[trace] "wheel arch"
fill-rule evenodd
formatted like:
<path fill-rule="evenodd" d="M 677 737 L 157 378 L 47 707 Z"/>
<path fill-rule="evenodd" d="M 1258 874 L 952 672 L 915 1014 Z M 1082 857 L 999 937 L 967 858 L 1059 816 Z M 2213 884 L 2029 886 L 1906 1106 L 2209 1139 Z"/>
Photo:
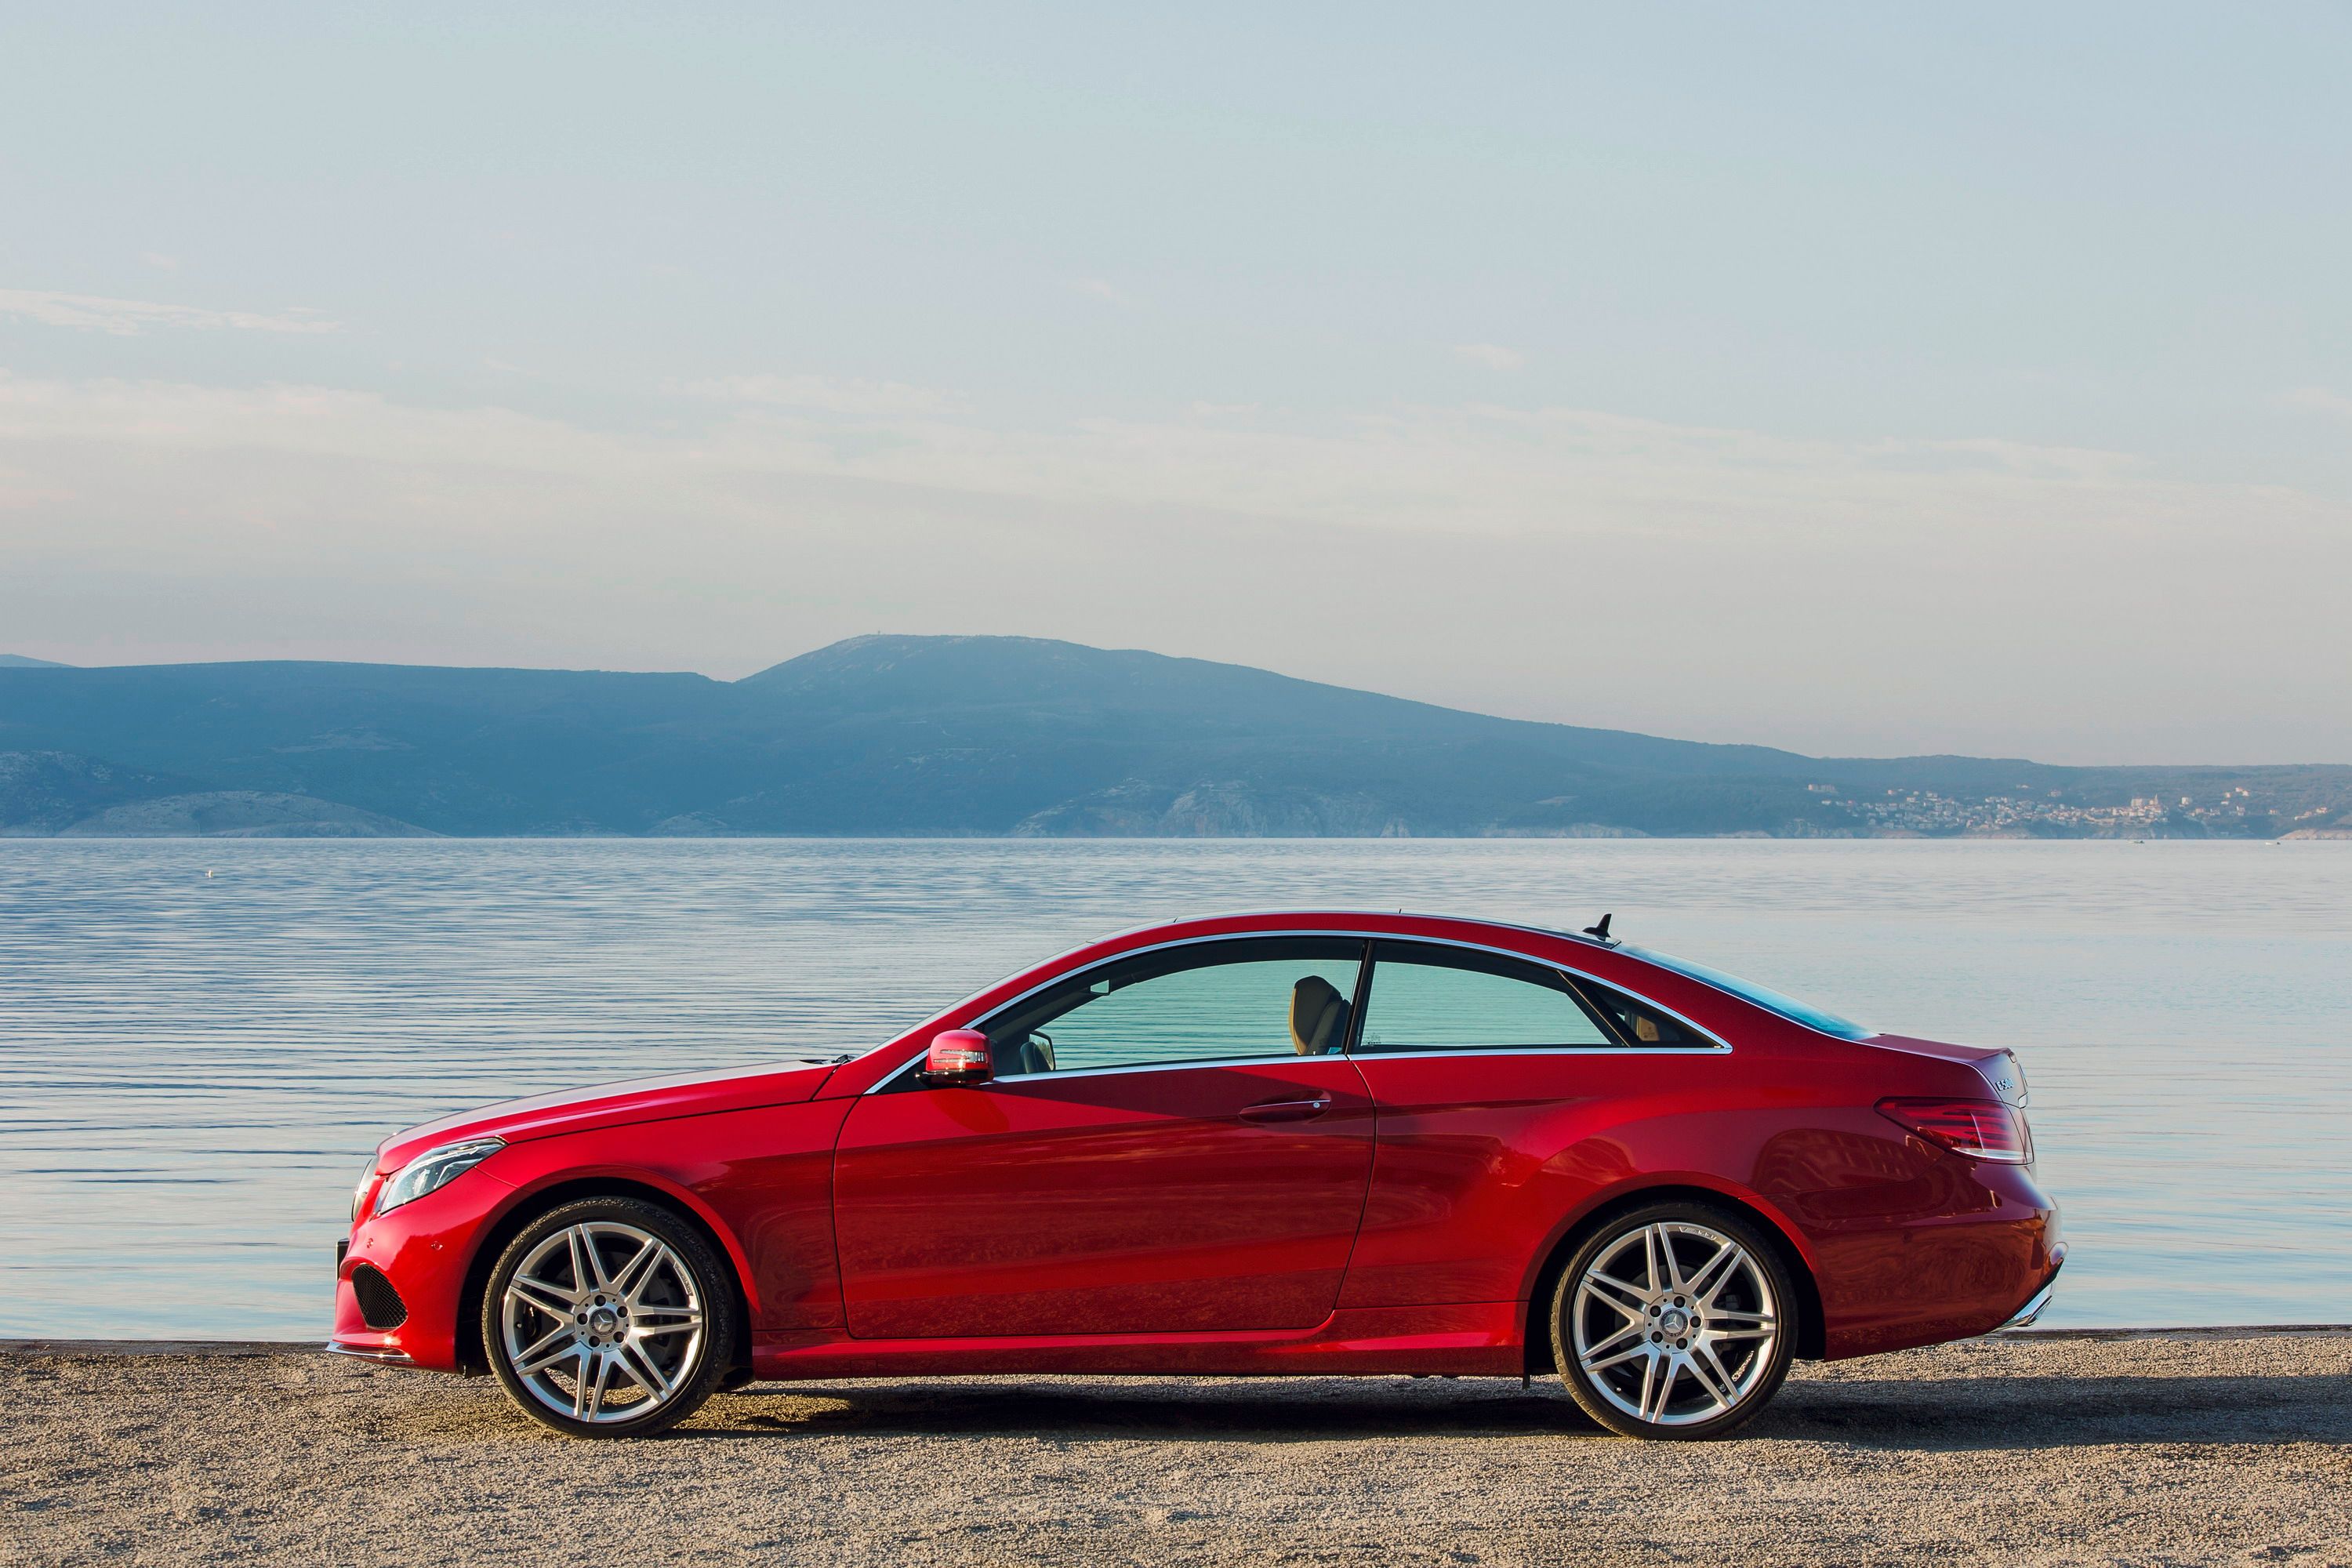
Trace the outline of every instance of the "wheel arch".
<path fill-rule="evenodd" d="M 1822 1359 L 1825 1351 L 1825 1319 L 1813 1263 L 1794 1226 L 1759 1199 L 1696 1181 L 1667 1181 L 1608 1193 L 1564 1220 L 1533 1274 L 1521 1315 L 1524 1370 L 1528 1373 L 1556 1371 L 1549 1331 L 1538 1332 L 1538 1316 L 1545 1312 L 1570 1258 L 1588 1237 L 1617 1215 L 1657 1203 L 1681 1201 L 1730 1212 L 1752 1225 L 1776 1250 L 1796 1289 L 1799 1321 L 1794 1353 L 1799 1359 Z"/>
<path fill-rule="evenodd" d="M 737 1334 L 730 1353 L 733 1366 L 749 1369 L 753 1303 L 748 1286 L 748 1265 L 734 1238 L 691 1194 L 654 1181 L 623 1173 L 598 1173 L 566 1177 L 520 1191 L 481 1233 L 460 1289 L 456 1330 L 456 1358 L 458 1368 L 468 1375 L 481 1375 L 490 1370 L 480 1331 L 490 1271 L 513 1238 L 538 1218 L 564 1204 L 594 1197 L 623 1198 L 652 1203 L 671 1212 L 699 1233 L 724 1262 L 736 1309 Z"/>

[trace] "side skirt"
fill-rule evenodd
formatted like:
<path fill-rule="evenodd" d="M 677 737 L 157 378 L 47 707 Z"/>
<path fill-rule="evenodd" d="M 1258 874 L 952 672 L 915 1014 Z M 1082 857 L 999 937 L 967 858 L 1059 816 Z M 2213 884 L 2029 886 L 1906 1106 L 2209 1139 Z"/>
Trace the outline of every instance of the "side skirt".
<path fill-rule="evenodd" d="M 1441 1374 L 1519 1376 L 1523 1369 L 1519 1333 L 1524 1303 L 1492 1302 L 1427 1307 L 1354 1309 L 1336 1311 L 1315 1329 L 1202 1333 L 863 1340 L 817 1331 L 758 1333 L 751 1351 L 754 1374 L 764 1381 L 847 1377 L 1009 1373 L 1238 1375 Z"/>

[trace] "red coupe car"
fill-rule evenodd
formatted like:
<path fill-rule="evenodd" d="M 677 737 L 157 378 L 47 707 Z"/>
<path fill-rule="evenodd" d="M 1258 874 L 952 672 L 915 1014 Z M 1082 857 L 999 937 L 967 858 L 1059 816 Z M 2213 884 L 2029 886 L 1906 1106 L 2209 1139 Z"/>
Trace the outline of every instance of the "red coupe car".
<path fill-rule="evenodd" d="M 1981 1334 L 2040 1312 L 2063 1257 L 2054 1205 L 2034 1183 L 2022 1079 L 2012 1054 L 1876 1033 L 1710 970 L 1589 934 L 1400 913 L 1274 912 L 1189 921 L 1121 933 L 1004 980 L 865 1055 L 610 1086 L 462 1113 L 387 1139 L 359 1185 L 339 1265 L 334 1352 L 410 1366 L 494 1373 L 525 1412 L 578 1436 L 645 1435 L 683 1419 L 715 1390 L 751 1380 L 987 1373 L 1524 1375 L 1553 1369 L 1592 1418 L 1623 1435 L 1697 1438 L 1733 1430 L 1766 1405 L 1795 1356 L 1837 1359 Z"/>

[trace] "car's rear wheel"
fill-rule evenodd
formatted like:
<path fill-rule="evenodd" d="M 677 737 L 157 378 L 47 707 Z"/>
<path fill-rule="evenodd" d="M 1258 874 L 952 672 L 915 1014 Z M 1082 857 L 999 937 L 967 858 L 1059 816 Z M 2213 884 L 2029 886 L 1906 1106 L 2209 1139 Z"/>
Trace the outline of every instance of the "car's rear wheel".
<path fill-rule="evenodd" d="M 734 1296 L 724 1266 L 698 1230 L 670 1210 L 647 1201 L 593 1197 L 566 1204 L 538 1217 L 509 1242 L 492 1268 L 483 1304 L 482 1342 L 497 1377 L 523 1411 L 562 1432 L 588 1436 L 644 1436 L 686 1418 L 707 1399 L 728 1372 L 735 1331 Z"/>
<path fill-rule="evenodd" d="M 1688 1439 L 1719 1436 L 1747 1423 L 1767 1404 L 1784 1378 L 1794 1349 L 1796 1293 L 1777 1249 L 1747 1221 L 1711 1205 L 1665 1202 L 1612 1217 L 1585 1238 L 1562 1272 L 1552 1307 L 1554 1356 L 1570 1392 L 1585 1411 L 1608 1429 L 1631 1436 Z"/>

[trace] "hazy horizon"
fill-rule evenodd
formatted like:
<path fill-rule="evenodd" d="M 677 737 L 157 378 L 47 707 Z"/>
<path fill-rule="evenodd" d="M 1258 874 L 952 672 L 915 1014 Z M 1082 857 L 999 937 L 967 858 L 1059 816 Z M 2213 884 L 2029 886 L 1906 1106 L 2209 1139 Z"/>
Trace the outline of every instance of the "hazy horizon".
<path fill-rule="evenodd" d="M 724 679 L 878 627 L 1051 637 L 1212 659 L 1498 715 L 1854 757 L 1955 752 L 2099 764 L 2352 761 L 2352 8 L 2312 0 L 2263 8 L 1992 5 L 1948 15 L 1876 8 L 1107 13 L 1081 7 L 765 16 L 449 7 L 11 12 L 0 32 L 0 650 L 79 665 L 267 658 L 699 671 Z"/>

